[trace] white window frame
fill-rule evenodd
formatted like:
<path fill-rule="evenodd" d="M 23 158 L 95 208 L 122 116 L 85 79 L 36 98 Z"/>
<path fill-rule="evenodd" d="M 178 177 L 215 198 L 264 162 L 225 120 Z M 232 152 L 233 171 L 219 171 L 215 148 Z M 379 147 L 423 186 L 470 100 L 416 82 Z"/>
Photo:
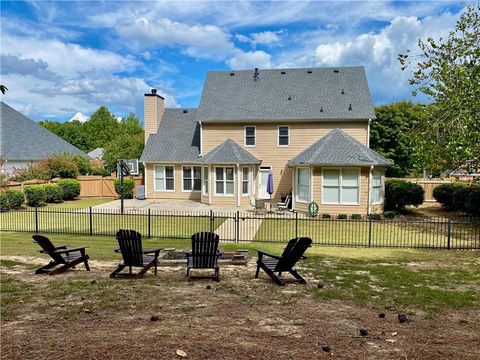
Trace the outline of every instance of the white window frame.
<path fill-rule="evenodd" d="M 153 177 L 154 179 L 154 192 L 175 192 L 175 166 L 173 165 L 154 165 Z M 166 187 L 166 179 L 167 181 L 166 174 L 166 167 L 170 167 L 173 168 L 173 189 L 171 190 L 167 190 Z M 159 168 L 163 168 L 163 174 L 164 186 L 163 190 L 158 190 L 157 188 L 157 184 L 156 169 Z"/>
<path fill-rule="evenodd" d="M 251 195 L 252 195 L 252 170 L 251 166 L 242 166 L 241 169 L 241 193 L 242 197 L 247 197 Z M 248 192 L 246 193 L 243 192 L 243 186 L 245 182 L 248 182 Z M 244 169 L 248 169 L 248 179 L 246 180 L 244 180 Z"/>
<path fill-rule="evenodd" d="M 309 167 L 297 167 L 295 170 L 295 201 L 298 203 L 305 203 L 307 204 L 311 202 L 312 196 L 312 169 Z M 307 169 L 309 172 L 310 177 L 309 184 L 309 189 L 308 193 L 310 198 L 306 201 L 301 199 L 299 199 L 298 194 L 299 196 L 298 186 L 299 170 L 301 169 Z"/>
<path fill-rule="evenodd" d="M 201 185 L 200 190 L 194 190 L 194 180 L 197 179 L 197 180 L 200 179 L 201 184 L 202 183 L 202 175 L 201 177 L 202 171 L 202 167 L 197 165 L 183 165 L 182 168 L 182 192 L 200 192 L 201 190 L 202 185 Z M 190 168 L 190 172 L 191 178 L 190 177 L 191 185 L 191 190 L 185 189 L 184 186 L 184 179 L 185 181 L 184 174 L 184 169 L 186 168 Z M 200 168 L 200 178 L 195 178 L 194 177 L 194 169 L 195 167 Z"/>
<path fill-rule="evenodd" d="M 244 146 L 247 147 L 256 147 L 256 126 L 254 125 L 245 125 L 244 128 Z M 247 128 L 251 128 L 249 127 L 254 128 L 254 144 L 252 145 L 247 145 Z"/>
<path fill-rule="evenodd" d="M 383 171 L 380 169 L 373 169 L 372 174 L 372 185 L 371 189 L 372 197 L 372 205 L 378 205 L 383 203 L 384 201 L 384 171 Z M 374 188 L 373 184 L 375 173 L 376 172 L 380 173 L 380 185 L 378 186 L 380 189 L 380 199 L 378 202 L 374 202 L 373 199 L 373 188 Z"/>
<path fill-rule="evenodd" d="M 235 195 L 235 167 L 233 166 L 216 166 L 214 171 L 215 179 L 214 192 L 215 196 L 232 197 L 236 196 Z M 216 186 L 217 180 L 217 168 L 221 168 L 223 172 L 223 179 L 217 181 L 222 181 L 223 183 L 223 193 L 218 193 L 217 190 Z M 226 168 L 231 168 L 233 171 L 233 179 L 232 181 L 228 180 L 229 181 L 226 180 Z M 233 184 L 233 193 L 229 194 L 226 193 L 226 186 L 227 182 L 228 182 L 232 182 Z"/>
<path fill-rule="evenodd" d="M 321 204 L 330 205 L 351 205 L 356 206 L 360 205 L 361 189 L 361 169 L 357 167 L 348 168 L 348 167 L 343 168 L 335 167 L 326 167 L 322 169 L 322 175 L 321 196 L 321 200 L 322 198 Z M 339 187 L 340 197 L 339 202 L 324 202 L 324 170 L 339 170 L 339 182 L 338 189 Z M 350 202 L 343 202 L 343 193 L 342 188 L 347 186 L 343 186 L 343 170 L 356 170 L 358 174 L 358 185 L 354 187 L 355 186 L 348 186 L 350 188 L 358 188 L 357 198 L 357 202 L 354 203 Z"/>
<path fill-rule="evenodd" d="M 209 166 L 205 166 L 203 167 L 202 168 L 202 194 L 206 196 L 208 196 L 209 190 L 209 173 L 210 171 Z"/>
<path fill-rule="evenodd" d="M 277 128 L 277 146 L 280 147 L 289 147 L 290 145 L 290 139 L 291 135 L 290 130 L 290 126 L 288 125 L 279 125 Z M 280 142 L 280 128 L 282 127 L 286 127 L 288 130 L 288 134 L 287 138 L 288 140 L 288 144 L 286 145 L 281 145 Z"/>

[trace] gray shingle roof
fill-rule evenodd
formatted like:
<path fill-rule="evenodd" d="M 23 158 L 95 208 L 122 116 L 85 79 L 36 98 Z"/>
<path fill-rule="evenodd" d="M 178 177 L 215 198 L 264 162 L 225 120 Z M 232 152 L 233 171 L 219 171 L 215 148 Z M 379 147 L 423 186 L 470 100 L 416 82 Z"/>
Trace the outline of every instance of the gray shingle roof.
<path fill-rule="evenodd" d="M 210 164 L 258 164 L 261 162 L 250 153 L 239 145 L 232 139 L 228 139 L 208 153 L 202 158 L 202 162 Z"/>
<path fill-rule="evenodd" d="M 6 104 L 2 100 L 0 111 L 0 153 L 8 160 L 18 160 L 31 161 L 43 159 L 53 154 L 66 153 L 88 157 L 84 152 L 67 142 Z"/>
<path fill-rule="evenodd" d="M 373 165 L 386 166 L 392 165 L 391 162 L 351 137 L 341 130 L 336 128 L 295 157 L 289 161 L 289 165 L 329 165 L 338 166 L 342 165 L 353 166 L 369 166 Z"/>
<path fill-rule="evenodd" d="M 168 162 L 194 162 L 199 160 L 200 132 L 200 128 L 195 119 L 196 109 L 180 109 L 166 108 L 157 133 L 149 136 L 141 157 L 140 161 L 145 162 L 152 161 L 159 162 L 163 161 Z"/>
<path fill-rule="evenodd" d="M 104 151 L 104 148 L 97 148 L 86 154 L 88 155 L 92 158 L 94 159 L 98 159 L 102 160 Z"/>
<path fill-rule="evenodd" d="M 335 68 L 270 69 L 266 70 L 259 70 L 258 80 L 254 81 L 254 70 L 232 71 L 208 71 L 196 119 L 200 121 L 257 121 L 280 120 L 338 120 L 375 118 L 364 67 L 339 67 Z"/>

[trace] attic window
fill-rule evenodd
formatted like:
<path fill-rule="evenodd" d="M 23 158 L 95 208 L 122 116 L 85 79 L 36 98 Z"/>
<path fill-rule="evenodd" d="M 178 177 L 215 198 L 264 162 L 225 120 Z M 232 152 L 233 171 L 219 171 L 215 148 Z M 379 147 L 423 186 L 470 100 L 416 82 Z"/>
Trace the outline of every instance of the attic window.
<path fill-rule="evenodd" d="M 307 71 L 308 74 L 312 74 L 312 71 L 308 70 L 310 71 Z"/>
<path fill-rule="evenodd" d="M 333 73 L 338 73 L 340 71 L 337 69 L 332 70 L 335 72 Z"/>
<path fill-rule="evenodd" d="M 286 72 L 285 71 L 281 71 L 281 74 L 286 74 Z"/>
<path fill-rule="evenodd" d="M 231 71 L 230 76 L 234 76 L 235 74 L 236 73 L 232 72 Z"/>
<path fill-rule="evenodd" d="M 188 109 L 184 109 L 183 112 L 184 114 L 188 113 Z"/>

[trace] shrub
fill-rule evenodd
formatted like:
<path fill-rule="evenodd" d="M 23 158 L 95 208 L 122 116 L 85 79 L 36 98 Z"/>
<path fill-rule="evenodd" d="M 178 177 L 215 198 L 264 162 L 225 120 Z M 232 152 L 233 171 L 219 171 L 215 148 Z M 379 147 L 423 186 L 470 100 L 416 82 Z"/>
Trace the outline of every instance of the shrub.
<path fill-rule="evenodd" d="M 77 155 L 72 157 L 73 162 L 77 165 L 78 172 L 82 175 L 86 175 L 92 173 L 92 167 L 89 160 L 86 158 L 82 156 Z M 66 155 L 67 157 L 70 155 Z"/>
<path fill-rule="evenodd" d="M 464 210 L 466 200 L 469 190 L 468 186 L 458 183 L 452 183 L 448 184 L 443 184 L 438 186 L 434 188 L 433 192 L 433 196 L 442 206 L 445 210 L 450 211 Z"/>
<path fill-rule="evenodd" d="M 46 195 L 45 188 L 44 186 L 36 185 L 25 186 L 24 191 L 27 205 L 33 207 L 42 205 L 46 200 Z"/>
<path fill-rule="evenodd" d="M 0 192 L 0 211 L 5 211 L 9 210 L 9 207 L 7 195 L 6 196 L 5 192 Z"/>
<path fill-rule="evenodd" d="M 109 176 L 112 174 L 108 170 L 98 166 L 92 166 L 91 169 L 90 174 L 93 175 L 99 175 L 105 177 L 105 176 Z"/>
<path fill-rule="evenodd" d="M 390 219 L 395 217 L 396 216 L 396 212 L 394 211 L 385 211 L 383 214 L 383 215 L 385 218 L 389 218 Z"/>
<path fill-rule="evenodd" d="M 381 220 L 381 215 L 379 214 L 370 214 L 369 217 L 370 220 L 372 220 L 376 221 Z"/>
<path fill-rule="evenodd" d="M 128 199 L 132 199 L 133 197 L 133 192 L 135 185 L 135 181 L 132 179 L 124 179 L 123 182 L 123 192 L 124 198 Z M 116 179 L 114 183 L 115 187 L 115 191 L 120 195 L 120 179 Z"/>
<path fill-rule="evenodd" d="M 46 198 L 46 202 L 49 203 L 57 203 L 62 202 L 63 196 L 63 191 L 61 187 L 59 185 L 55 184 L 45 184 L 47 185 L 43 185 L 45 189 Z"/>
<path fill-rule="evenodd" d="M 324 219 L 331 219 L 331 215 L 329 214 L 322 214 L 321 218 Z"/>
<path fill-rule="evenodd" d="M 63 193 L 63 200 L 73 200 L 80 195 L 80 183 L 78 180 L 74 179 L 63 179 L 57 182 L 58 185 L 61 189 Z"/>
<path fill-rule="evenodd" d="M 9 190 L 5 192 L 8 202 L 8 207 L 11 209 L 17 209 L 21 207 L 24 203 L 25 199 L 24 195 L 21 191 L 17 190 Z"/>
<path fill-rule="evenodd" d="M 337 219 L 347 219 L 347 214 L 339 214 L 337 217 Z"/>
<path fill-rule="evenodd" d="M 351 217 L 352 220 L 360 220 L 362 217 L 362 215 L 360 214 L 352 214 Z"/>
<path fill-rule="evenodd" d="M 48 169 L 50 178 L 55 178 L 55 177 L 72 179 L 76 178 L 79 174 L 79 168 L 77 163 L 74 157 L 66 154 L 61 154 L 63 155 L 58 155 L 48 158 L 43 161 Z"/>
<path fill-rule="evenodd" d="M 392 211 L 400 211 L 404 210 L 405 206 L 409 205 L 418 206 L 422 204 L 424 200 L 424 190 L 420 185 L 413 183 L 400 180 L 391 180 L 386 182 L 385 187 L 385 209 Z"/>
<path fill-rule="evenodd" d="M 474 186 L 469 189 L 469 192 L 467 197 L 465 201 L 465 211 L 473 215 L 480 215 L 480 186 Z"/>
<path fill-rule="evenodd" d="M 23 168 L 19 169 L 14 169 L 13 175 L 10 178 L 11 181 L 20 182 L 37 179 L 40 180 L 48 180 L 50 177 L 49 171 L 44 162 L 41 161 L 39 162 L 32 163 Z"/>

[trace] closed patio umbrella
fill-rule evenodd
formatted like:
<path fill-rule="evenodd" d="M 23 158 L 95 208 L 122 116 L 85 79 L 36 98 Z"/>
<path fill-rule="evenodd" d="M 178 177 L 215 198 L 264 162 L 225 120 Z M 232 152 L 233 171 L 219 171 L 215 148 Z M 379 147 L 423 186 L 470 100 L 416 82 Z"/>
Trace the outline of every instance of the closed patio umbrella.
<path fill-rule="evenodd" d="M 267 180 L 267 185 L 266 190 L 267 192 L 270 196 L 270 211 L 272 207 L 271 201 L 271 197 L 274 191 L 273 180 L 273 175 L 271 170 L 270 169 Z"/>

